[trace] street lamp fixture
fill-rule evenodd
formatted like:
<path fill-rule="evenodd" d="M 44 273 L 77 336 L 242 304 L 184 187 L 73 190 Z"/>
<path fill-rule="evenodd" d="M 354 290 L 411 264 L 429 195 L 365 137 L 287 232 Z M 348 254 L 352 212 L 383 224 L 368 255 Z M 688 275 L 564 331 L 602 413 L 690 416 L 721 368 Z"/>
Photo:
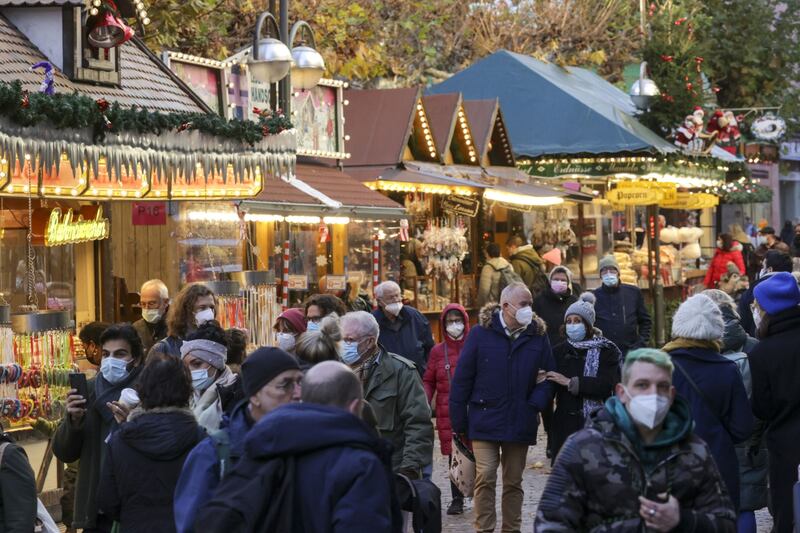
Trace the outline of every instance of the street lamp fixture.
<path fill-rule="evenodd" d="M 257 21 L 253 39 L 252 53 L 249 64 L 253 77 L 259 81 L 270 84 L 276 83 L 286 77 L 292 65 L 292 54 L 288 47 L 280 40 L 269 36 L 269 25 L 266 38 L 261 38 L 261 30 L 265 20 L 272 23 L 277 35 L 280 36 L 280 31 L 276 20 L 270 12 L 262 12 Z"/>
<path fill-rule="evenodd" d="M 639 79 L 632 84 L 629 94 L 636 108 L 642 111 L 647 111 L 650 107 L 653 100 L 661 94 L 659 89 L 654 81 L 646 77 L 647 62 L 642 62 L 640 66 L 640 72 Z"/>
<path fill-rule="evenodd" d="M 303 90 L 311 89 L 317 85 L 325 70 L 325 65 L 324 60 L 320 53 L 315 49 L 316 45 L 313 31 L 310 25 L 304 21 L 298 21 L 293 25 L 289 39 L 289 45 L 293 44 L 296 36 L 301 32 L 308 36 L 311 46 L 307 45 L 305 40 L 301 41 L 301 44 L 292 48 L 291 55 L 294 62 L 291 71 L 291 75 L 292 87 Z"/>

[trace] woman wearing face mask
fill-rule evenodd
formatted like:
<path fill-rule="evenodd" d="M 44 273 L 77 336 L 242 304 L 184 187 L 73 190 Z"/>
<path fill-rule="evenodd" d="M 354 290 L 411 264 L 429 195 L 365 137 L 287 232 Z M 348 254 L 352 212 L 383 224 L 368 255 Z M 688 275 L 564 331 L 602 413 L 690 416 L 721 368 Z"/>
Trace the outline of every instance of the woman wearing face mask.
<path fill-rule="evenodd" d="M 717 288 L 717 285 L 722 277 L 728 272 L 728 264 L 733 263 L 740 272 L 745 272 L 745 266 L 742 254 L 742 246 L 727 233 L 721 233 L 717 239 L 717 247 L 713 259 L 708 267 L 704 282 L 707 289 Z"/>
<path fill-rule="evenodd" d="M 227 339 L 224 331 L 216 321 L 210 321 L 188 336 L 181 346 L 181 356 L 184 364 L 191 374 L 193 393 L 190 405 L 200 425 L 210 432 L 218 429 L 224 412 L 228 411 L 232 406 L 223 405 L 220 391 L 241 384 L 237 375 L 233 373 L 227 365 Z"/>
<path fill-rule="evenodd" d="M 560 330 L 564 319 L 564 314 L 569 306 L 576 302 L 580 293 L 580 286 L 574 282 L 572 272 L 564 266 L 555 266 L 549 274 L 549 286 L 535 298 L 532 306 L 535 313 L 544 320 L 547 326 L 548 337 L 552 347 L 564 340 Z"/>
<path fill-rule="evenodd" d="M 696 424 L 695 433 L 707 443 L 718 467 L 735 507 L 739 510 L 740 496 L 739 469 L 735 446 L 749 438 L 755 425 L 743 380 L 735 363 L 720 355 L 725 328 L 722 311 L 706 294 L 698 294 L 684 301 L 674 315 L 672 325 L 672 341 L 663 347 L 664 351 L 670 354 L 675 370 L 673 377 L 673 384 L 680 395 L 689 401 L 693 418 Z"/>
<path fill-rule="evenodd" d="M 423 383 L 428 401 L 431 402 L 435 393 L 436 399 L 432 411 L 435 415 L 441 450 L 442 455 L 450 457 L 452 450 L 452 432 L 449 415 L 449 405 L 450 383 L 455 372 L 458 360 L 469 330 L 469 318 L 465 309 L 460 304 L 449 304 L 443 311 L 440 318 L 440 325 L 442 333 L 443 341 L 434 346 L 430 352 L 428 364 L 423 379 Z M 452 500 L 446 512 L 451 515 L 463 514 L 463 502 L 464 496 L 451 481 L 451 492 Z"/>
<path fill-rule="evenodd" d="M 217 302 L 213 292 L 202 284 L 193 284 L 185 287 L 180 291 L 174 301 L 170 306 L 166 318 L 168 329 L 168 336 L 155 344 L 148 354 L 148 360 L 152 357 L 169 356 L 181 358 L 181 344 L 186 337 L 200 326 L 215 319 Z"/>
<path fill-rule="evenodd" d="M 289 308 L 280 314 L 276 320 L 273 328 L 276 338 L 276 346 L 288 353 L 294 355 L 297 338 L 307 330 L 307 324 L 303 310 L 298 308 Z"/>
<path fill-rule="evenodd" d="M 68 463 L 80 460 L 75 492 L 74 516 L 71 527 L 87 531 L 110 532 L 113 524 L 108 516 L 98 513 L 97 502 L 97 492 L 102 462 L 107 449 L 106 440 L 110 432 L 118 426 L 114 416 L 127 417 L 127 410 L 119 401 L 122 390 L 132 385 L 137 379 L 142 367 L 143 357 L 141 340 L 133 327 L 126 324 L 112 326 L 105 330 L 100 338 L 102 353 L 99 372 L 96 377 L 87 381 L 88 398 L 84 398 L 75 390 L 70 391 L 66 402 L 67 414 L 60 424 L 53 438 L 53 452 L 59 460 Z"/>
<path fill-rule="evenodd" d="M 340 360 L 340 345 L 342 338 L 338 317 L 328 316 L 319 321 L 319 330 L 309 330 L 299 336 L 297 341 L 295 354 L 302 370 L 307 371 L 310 367 L 323 361 L 331 360 L 336 361 Z"/>
<path fill-rule="evenodd" d="M 564 322 L 560 329 L 567 339 L 553 348 L 557 371 L 547 372 L 547 379 L 557 385 L 555 401 L 556 409 L 549 424 L 548 435 L 548 450 L 553 464 L 560 449 L 569 436 L 583 427 L 591 412 L 601 407 L 604 401 L 613 394 L 614 386 L 620 381 L 621 352 L 611 341 L 602 336 L 602 332 L 594 327 L 595 320 L 594 295 L 588 292 L 581 294 L 580 299 L 568 307 L 564 315 Z"/>

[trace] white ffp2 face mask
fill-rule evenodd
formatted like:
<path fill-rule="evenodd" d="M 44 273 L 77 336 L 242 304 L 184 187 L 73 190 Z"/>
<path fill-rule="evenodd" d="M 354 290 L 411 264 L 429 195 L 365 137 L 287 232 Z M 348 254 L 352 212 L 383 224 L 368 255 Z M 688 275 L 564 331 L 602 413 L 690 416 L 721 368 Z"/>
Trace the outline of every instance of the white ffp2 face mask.
<path fill-rule="evenodd" d="M 518 323 L 522 326 L 528 326 L 532 322 L 534 314 L 533 309 L 529 306 L 518 308 L 515 313 L 515 318 Z"/>
<path fill-rule="evenodd" d="M 670 407 L 670 403 L 669 398 L 656 394 L 645 394 L 632 396 L 625 387 L 625 393 L 629 396 L 630 401 L 627 405 L 627 410 L 631 417 L 635 422 L 648 428 L 652 429 L 661 424 L 669 411 Z"/>
<path fill-rule="evenodd" d="M 402 302 L 395 302 L 386 305 L 384 309 L 393 316 L 398 316 L 403 307 Z"/>
<path fill-rule="evenodd" d="M 460 322 L 452 323 L 446 326 L 446 331 L 449 336 L 454 339 L 457 339 L 461 337 L 464 331 L 465 327 L 464 323 Z"/>
<path fill-rule="evenodd" d="M 195 319 L 198 327 L 212 320 L 214 320 L 215 316 L 213 309 L 208 308 L 198 312 L 195 315 Z"/>

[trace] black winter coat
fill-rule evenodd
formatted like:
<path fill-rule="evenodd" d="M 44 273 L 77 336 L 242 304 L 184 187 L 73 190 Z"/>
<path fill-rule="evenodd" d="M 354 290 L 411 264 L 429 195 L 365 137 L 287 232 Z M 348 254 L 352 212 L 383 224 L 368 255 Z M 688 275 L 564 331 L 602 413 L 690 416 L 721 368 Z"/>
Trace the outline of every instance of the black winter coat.
<path fill-rule="evenodd" d="M 134 411 L 131 418 L 111 436 L 98 492 L 98 506 L 104 513 L 120 523 L 120 532 L 125 533 L 176 532 L 173 508 L 174 493 L 186 456 L 205 435 L 189 409 L 161 408 L 148 411 Z"/>
<path fill-rule="evenodd" d="M 555 346 L 553 352 L 556 363 L 556 371 L 568 378 L 578 377 L 578 394 L 572 394 L 567 387 L 556 384 L 555 410 L 549 425 L 549 438 L 548 443 L 553 463 L 559 451 L 568 437 L 585 426 L 585 420 L 583 414 L 583 399 L 587 398 L 602 403 L 613 394 L 614 387 L 620 380 L 619 354 L 610 346 L 601 350 L 597 377 L 588 377 L 583 375 L 588 350 L 575 348 L 567 341 Z"/>
<path fill-rule="evenodd" d="M 401 310 L 397 319 L 393 322 L 389 320 L 382 309 L 374 310 L 373 315 L 380 326 L 379 342 L 388 352 L 399 355 L 413 362 L 416 366 L 420 377 L 424 375 L 430 351 L 435 344 L 432 335 L 430 323 L 426 317 L 415 308 L 405 305 Z"/>
<path fill-rule="evenodd" d="M 0 533 L 23 532 L 32 532 L 37 511 L 37 497 L 35 477 L 33 471 L 23 448 L 19 446 L 7 434 L 0 434 L 0 444 L 7 443 L 2 458 L 0 469 Z"/>
<path fill-rule="evenodd" d="M 614 288 L 609 288 L 603 285 L 593 291 L 596 297 L 595 308 L 596 316 L 595 327 L 601 330 L 604 336 L 614 342 L 624 355 L 630 350 L 646 346 L 649 342 L 652 326 L 651 318 L 645 306 L 643 297 L 639 288 L 633 285 L 621 284 Z"/>
<path fill-rule="evenodd" d="M 561 326 L 564 324 L 565 314 L 568 307 L 577 300 L 581 290 L 579 284 L 572 282 L 573 289 L 563 294 L 555 294 L 549 286 L 544 290 L 535 298 L 532 306 L 534 311 L 539 317 L 543 319 L 547 327 L 547 335 L 552 347 L 565 340 L 560 333 Z"/>

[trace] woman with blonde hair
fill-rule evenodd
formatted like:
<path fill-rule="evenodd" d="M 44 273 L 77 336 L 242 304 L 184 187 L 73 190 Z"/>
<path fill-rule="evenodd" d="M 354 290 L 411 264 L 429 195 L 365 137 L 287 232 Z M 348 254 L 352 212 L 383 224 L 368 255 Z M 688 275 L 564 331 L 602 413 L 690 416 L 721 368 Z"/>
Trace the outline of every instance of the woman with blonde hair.
<path fill-rule="evenodd" d="M 322 319 L 318 330 L 308 330 L 299 336 L 295 349 L 295 353 L 301 366 L 304 371 L 314 365 L 323 361 L 331 360 L 338 361 L 340 357 L 340 344 L 342 337 L 338 317 L 329 316 Z"/>

